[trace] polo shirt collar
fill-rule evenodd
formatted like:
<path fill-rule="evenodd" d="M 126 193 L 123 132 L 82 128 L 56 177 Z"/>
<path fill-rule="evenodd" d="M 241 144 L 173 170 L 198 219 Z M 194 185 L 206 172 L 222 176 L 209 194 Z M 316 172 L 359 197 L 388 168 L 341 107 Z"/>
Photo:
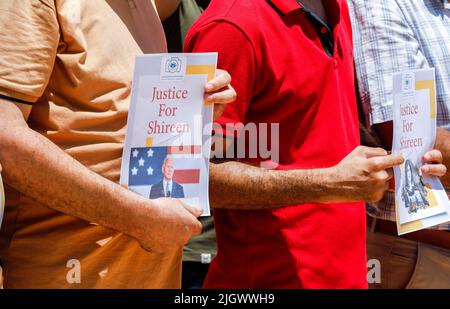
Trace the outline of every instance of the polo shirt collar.
<path fill-rule="evenodd" d="M 266 0 L 271 4 L 283 14 L 285 15 L 291 12 L 302 8 L 302 6 L 295 0 Z"/>

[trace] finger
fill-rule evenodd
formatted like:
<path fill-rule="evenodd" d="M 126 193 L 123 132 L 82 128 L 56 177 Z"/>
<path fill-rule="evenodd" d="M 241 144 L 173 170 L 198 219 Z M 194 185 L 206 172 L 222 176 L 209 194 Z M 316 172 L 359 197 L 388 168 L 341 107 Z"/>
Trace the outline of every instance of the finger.
<path fill-rule="evenodd" d="M 402 155 L 387 155 L 385 156 L 381 156 L 373 157 L 369 159 L 371 165 L 374 170 L 385 170 L 399 165 L 403 163 L 404 159 Z"/>
<path fill-rule="evenodd" d="M 183 203 L 183 207 L 190 213 L 197 218 L 201 215 L 203 211 L 202 208 L 191 206 Z"/>
<path fill-rule="evenodd" d="M 392 179 L 393 175 L 394 177 L 394 172 L 392 168 L 390 168 L 385 171 L 387 172 L 389 176 L 388 180 Z"/>
<path fill-rule="evenodd" d="M 202 225 L 197 219 L 193 225 L 192 224 L 191 230 L 192 232 L 192 236 L 197 236 L 201 234 L 202 232 Z"/>
<path fill-rule="evenodd" d="M 387 170 L 382 170 L 374 172 L 373 171 L 373 176 L 377 183 L 384 186 L 385 184 L 389 184 L 389 181 L 391 178 L 392 177 L 388 171 L 389 169 Z"/>
<path fill-rule="evenodd" d="M 423 160 L 426 163 L 441 163 L 443 162 L 443 158 L 442 153 L 438 150 L 435 149 L 428 152 L 424 155 Z"/>
<path fill-rule="evenodd" d="M 446 174 L 447 170 L 446 166 L 442 164 L 428 164 L 430 165 L 425 165 L 421 167 L 421 170 L 423 174 L 433 176 L 442 177 Z"/>
<path fill-rule="evenodd" d="M 230 86 L 222 90 L 222 91 L 211 94 L 206 94 L 205 96 L 205 100 L 207 103 L 214 104 L 212 103 L 219 104 L 225 104 L 230 103 L 236 100 L 237 96 L 237 94 L 235 90 Z"/>
<path fill-rule="evenodd" d="M 228 72 L 221 70 L 217 70 L 218 75 L 211 80 L 206 83 L 205 88 L 205 92 L 207 93 L 211 93 L 220 90 L 220 89 L 228 86 L 231 82 L 231 77 L 229 73 L 228 75 Z"/>
<path fill-rule="evenodd" d="M 388 155 L 388 152 L 385 150 L 381 148 L 365 147 L 362 149 L 364 156 L 365 154 L 366 158 L 370 158 L 380 156 L 384 156 Z"/>
<path fill-rule="evenodd" d="M 377 186 L 378 190 L 380 190 L 382 193 L 383 195 L 385 191 L 389 190 L 390 186 L 389 182 L 384 182 L 386 183 L 380 184 L 381 185 Z"/>
<path fill-rule="evenodd" d="M 380 177 L 381 177 L 380 180 L 381 178 L 384 182 L 385 183 L 389 183 L 389 182 L 393 176 L 393 172 L 389 172 L 392 171 L 394 171 L 390 168 L 388 169 L 382 170 L 377 173 L 382 173 Z"/>

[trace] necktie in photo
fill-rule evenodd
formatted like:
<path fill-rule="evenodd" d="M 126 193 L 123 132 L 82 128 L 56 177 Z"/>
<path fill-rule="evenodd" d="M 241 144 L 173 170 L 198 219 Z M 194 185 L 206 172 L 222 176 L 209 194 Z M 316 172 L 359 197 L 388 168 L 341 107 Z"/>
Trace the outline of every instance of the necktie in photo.
<path fill-rule="evenodd" d="M 169 182 L 167 182 L 166 187 L 166 197 L 171 197 L 171 193 L 169 187 Z"/>

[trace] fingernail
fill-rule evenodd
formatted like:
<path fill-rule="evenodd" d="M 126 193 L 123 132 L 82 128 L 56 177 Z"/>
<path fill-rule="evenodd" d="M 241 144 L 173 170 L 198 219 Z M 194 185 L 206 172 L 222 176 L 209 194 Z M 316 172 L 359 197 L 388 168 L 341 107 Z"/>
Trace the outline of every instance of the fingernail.
<path fill-rule="evenodd" d="M 206 101 L 211 102 L 215 101 L 214 100 L 214 95 L 209 95 L 207 96 L 206 97 Z"/>
<path fill-rule="evenodd" d="M 422 166 L 422 172 L 424 173 L 428 173 L 429 172 L 429 168 L 426 166 Z"/>
<path fill-rule="evenodd" d="M 195 211 L 198 213 L 202 213 L 203 211 L 203 209 L 201 208 L 195 207 Z"/>
<path fill-rule="evenodd" d="M 214 84 L 208 83 L 207 83 L 205 87 L 206 90 L 208 91 L 212 90 L 214 86 L 212 85 Z"/>

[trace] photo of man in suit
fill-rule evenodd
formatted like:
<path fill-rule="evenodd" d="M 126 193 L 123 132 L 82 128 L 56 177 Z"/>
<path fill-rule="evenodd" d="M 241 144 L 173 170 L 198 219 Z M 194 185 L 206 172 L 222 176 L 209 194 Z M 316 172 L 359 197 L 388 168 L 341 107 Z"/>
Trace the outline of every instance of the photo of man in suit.
<path fill-rule="evenodd" d="M 182 186 L 174 181 L 173 182 L 174 166 L 174 160 L 167 156 L 164 160 L 162 167 L 163 179 L 159 182 L 153 185 L 152 185 L 149 198 L 154 199 L 164 197 L 180 198 L 184 198 L 184 191 Z"/>
<path fill-rule="evenodd" d="M 409 160 L 405 160 L 405 170 L 404 185 L 402 193 L 402 198 L 405 202 L 405 207 L 408 208 L 408 214 L 416 213 L 421 209 L 425 209 L 430 205 L 426 197 L 427 193 L 422 177 L 419 175 L 417 167 L 413 165 L 413 163 Z"/>

